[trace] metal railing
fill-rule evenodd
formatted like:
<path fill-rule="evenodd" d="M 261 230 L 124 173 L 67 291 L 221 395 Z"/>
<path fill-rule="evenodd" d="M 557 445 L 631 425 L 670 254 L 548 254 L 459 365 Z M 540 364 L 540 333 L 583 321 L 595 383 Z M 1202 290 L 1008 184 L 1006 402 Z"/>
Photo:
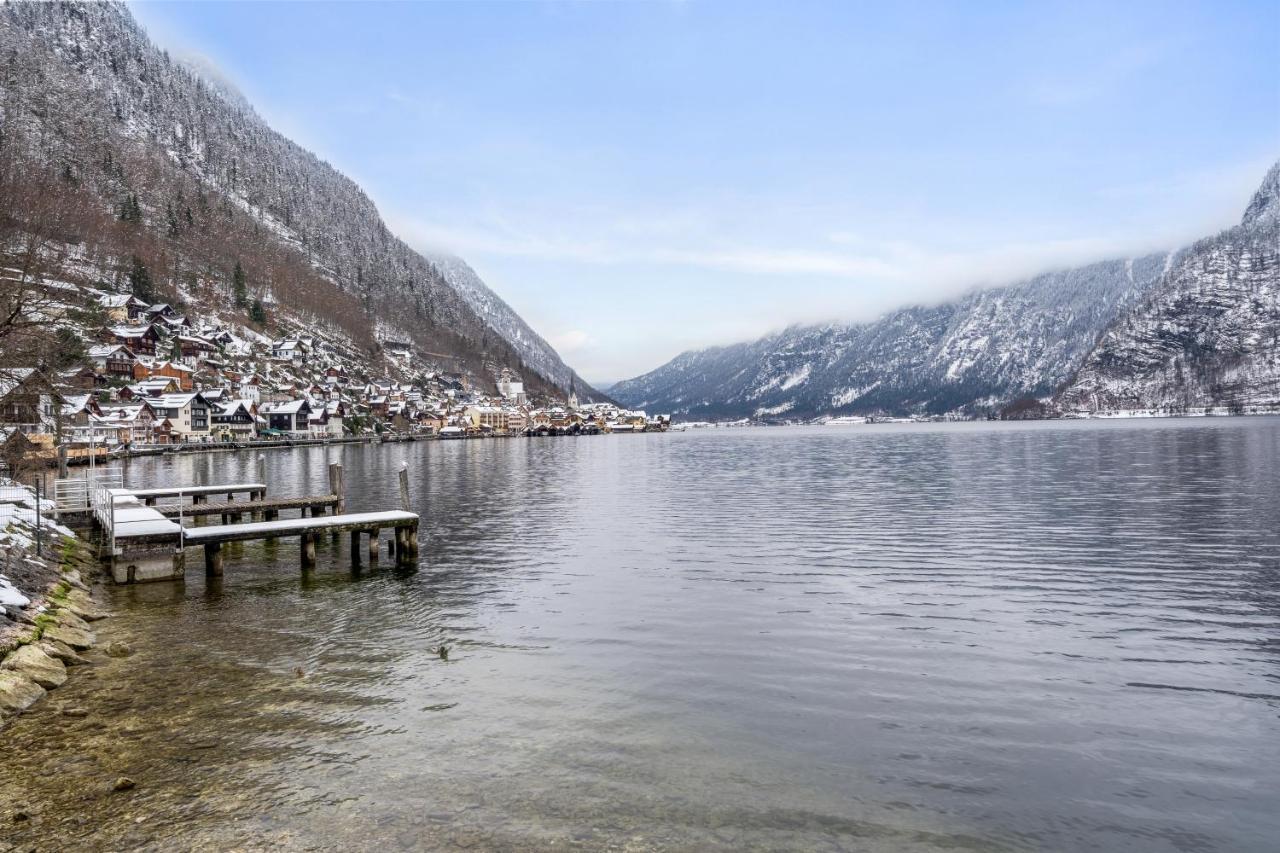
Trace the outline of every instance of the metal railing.
<path fill-rule="evenodd" d="M 93 493 L 98 487 L 115 488 L 123 488 L 123 471 L 119 467 L 92 469 L 83 477 L 61 478 L 54 481 L 54 503 L 57 511 L 84 511 L 93 508 Z"/>
<path fill-rule="evenodd" d="M 103 484 L 96 484 L 92 493 L 92 512 L 109 540 L 110 554 L 116 555 L 115 520 L 115 496 L 114 487 Z"/>

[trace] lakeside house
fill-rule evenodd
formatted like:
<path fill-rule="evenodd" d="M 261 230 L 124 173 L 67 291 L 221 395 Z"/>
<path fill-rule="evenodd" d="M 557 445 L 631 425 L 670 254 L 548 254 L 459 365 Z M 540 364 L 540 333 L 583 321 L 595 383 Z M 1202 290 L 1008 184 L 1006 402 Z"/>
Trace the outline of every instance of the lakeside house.
<path fill-rule="evenodd" d="M 665 429 L 665 421 L 603 403 L 578 404 L 574 388 L 560 400 L 544 395 L 534 403 L 523 378 L 509 368 L 496 369 L 486 389 L 482 378 L 428 366 L 431 358 L 405 337 L 384 338 L 375 359 L 319 331 L 294 322 L 281 337 L 269 338 L 252 329 L 164 302 L 148 304 L 129 294 L 84 291 L 107 317 L 104 326 L 83 332 L 89 343 L 84 363 L 51 376 L 30 368 L 9 372 L 0 387 L 0 442 L 20 433 L 43 460 L 57 458 L 49 449 L 57 444 L 138 447 L 154 445 L 342 438 L 346 436 L 455 437 L 579 434 Z M 60 316 L 72 316 L 66 305 Z"/>

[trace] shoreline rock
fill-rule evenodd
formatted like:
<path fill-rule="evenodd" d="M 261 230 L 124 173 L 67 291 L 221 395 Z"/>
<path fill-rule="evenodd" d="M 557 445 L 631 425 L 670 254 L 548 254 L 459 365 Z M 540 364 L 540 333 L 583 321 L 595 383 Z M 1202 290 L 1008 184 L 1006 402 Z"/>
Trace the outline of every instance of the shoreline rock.
<path fill-rule="evenodd" d="M 0 668 L 17 672 L 27 677 L 46 690 L 54 689 L 64 684 L 67 678 L 66 668 L 62 661 L 49 656 L 35 644 L 26 644 L 11 654 L 0 664 Z"/>
<path fill-rule="evenodd" d="M 94 663 L 81 653 L 97 646 L 97 637 L 89 624 L 109 616 L 94 600 L 79 570 L 72 567 L 92 565 L 78 540 L 68 539 L 62 552 L 52 567 L 55 572 L 60 571 L 40 596 L 27 594 L 33 599 L 13 616 L 0 645 L 0 728 L 46 696 L 48 692 L 65 684 L 69 676 L 68 668 Z"/>

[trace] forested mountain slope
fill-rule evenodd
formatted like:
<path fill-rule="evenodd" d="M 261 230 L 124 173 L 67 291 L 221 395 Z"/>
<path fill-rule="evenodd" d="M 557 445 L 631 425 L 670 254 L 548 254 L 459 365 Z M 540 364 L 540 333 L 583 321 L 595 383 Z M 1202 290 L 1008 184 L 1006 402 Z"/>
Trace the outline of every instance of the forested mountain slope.
<path fill-rule="evenodd" d="M 0 182 L 11 233 L 23 230 L 38 200 L 59 206 L 53 236 L 70 240 L 78 263 L 69 272 L 122 282 L 134 255 L 145 263 L 161 290 L 181 300 L 224 302 L 231 296 L 229 276 L 236 260 L 243 262 L 252 296 L 341 331 L 373 350 L 381 339 L 412 340 L 431 366 L 486 378 L 504 365 L 523 371 L 531 386 L 567 388 L 572 379 L 582 395 L 589 389 L 473 272 L 464 286 L 455 286 L 456 273 L 439 267 L 391 234 L 370 199 L 353 181 L 268 126 L 234 89 L 157 49 L 122 4 L 5 4 L 0 7 Z"/>
<path fill-rule="evenodd" d="M 1180 253 L 1166 275 L 1143 299 L 1118 318 L 1056 400 L 1064 408 L 1091 410 L 1159 409 L 1185 412 L 1215 406 L 1241 411 L 1280 405 L 1280 163 L 1274 165 L 1249 204 L 1240 225 L 1197 243 Z"/>
<path fill-rule="evenodd" d="M 1159 277 L 1167 260 L 1163 254 L 1108 262 L 1047 274 L 1007 287 L 977 290 L 941 305 L 900 308 L 868 324 L 793 327 L 754 342 L 685 353 L 652 373 L 614 385 L 609 393 L 624 403 L 693 417 L 810 416 L 825 414 L 933 414 L 983 411 L 1022 395 L 1048 395 L 1072 373 L 1117 311 L 1137 298 Z"/>
<path fill-rule="evenodd" d="M 1248 410 L 1280 406 L 1280 178 L 1280 163 L 1269 171 L 1239 226 L 1173 253 L 1104 262 L 1046 274 L 1010 286 L 974 291 L 942 305 L 901 308 L 867 324 L 793 327 L 753 342 L 684 353 L 659 369 L 611 387 L 610 393 L 625 404 L 691 417 L 810 417 L 827 414 L 987 414 L 1020 397 L 1053 398 L 1059 407 L 1076 410 L 1159 409 L 1178 411 L 1214 407 Z"/>

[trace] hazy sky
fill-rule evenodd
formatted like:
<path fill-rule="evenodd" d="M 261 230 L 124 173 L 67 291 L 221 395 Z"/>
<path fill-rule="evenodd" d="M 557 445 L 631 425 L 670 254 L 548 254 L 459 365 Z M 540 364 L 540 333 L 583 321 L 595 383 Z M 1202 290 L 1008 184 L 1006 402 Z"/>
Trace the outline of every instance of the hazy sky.
<path fill-rule="evenodd" d="M 1050 267 L 1178 244 L 1237 222 L 1252 190 L 1280 153 L 1280 2 L 1138 3 L 733 2 L 276 4 L 272 3 L 132 3 L 154 40 L 177 54 L 202 54 L 222 69 L 271 124 L 362 184 L 396 232 L 414 246 L 454 250 L 591 381 L 605 382 L 646 372 L 685 349 L 753 337 L 795 321 L 868 319 L 899 303 L 940 299 L 974 284 L 1002 282 Z"/>

